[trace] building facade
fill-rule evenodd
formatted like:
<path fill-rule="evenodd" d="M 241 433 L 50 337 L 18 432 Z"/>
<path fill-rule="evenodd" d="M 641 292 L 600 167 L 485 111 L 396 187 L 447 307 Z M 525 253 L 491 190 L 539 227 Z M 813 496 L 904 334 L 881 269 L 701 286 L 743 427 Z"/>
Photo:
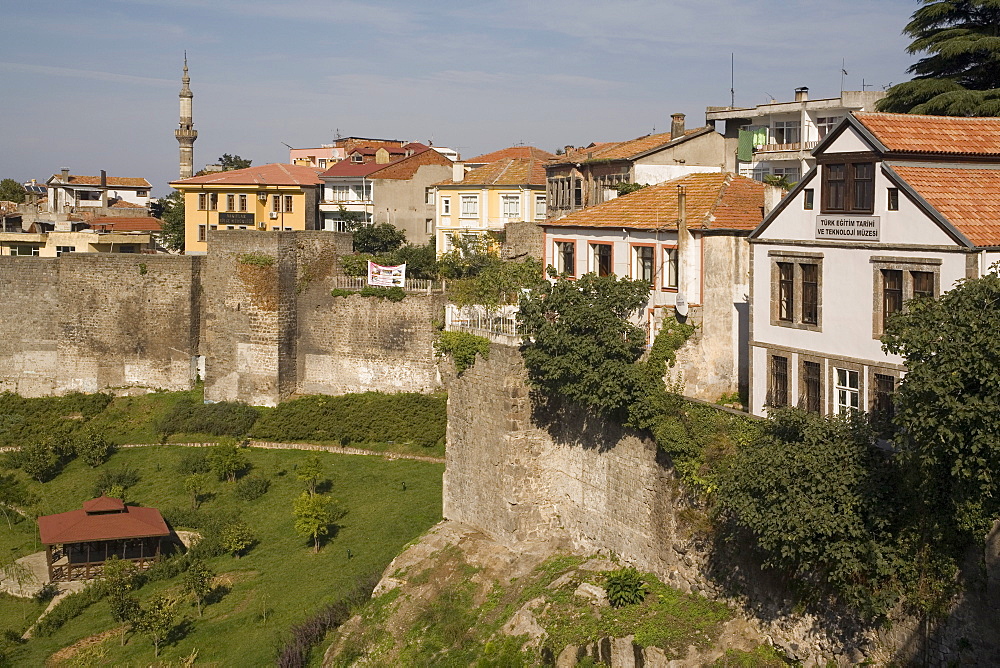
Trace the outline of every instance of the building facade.
<path fill-rule="evenodd" d="M 185 209 L 185 254 L 204 254 L 207 250 L 208 233 L 215 230 L 250 229 L 277 231 L 310 230 L 319 229 L 318 207 L 322 182 L 314 168 L 277 163 L 257 167 L 213 173 L 173 182 L 169 185 L 183 194 Z"/>
<path fill-rule="evenodd" d="M 707 107 L 706 122 L 714 127 L 720 120 L 725 122 L 724 137 L 737 142 L 737 169 L 740 174 L 761 181 L 767 176 L 785 177 L 788 183 L 794 184 L 815 165 L 811 150 L 852 111 L 872 111 L 876 102 L 886 95 L 881 91 L 843 91 L 838 98 L 809 100 L 807 87 L 795 89 L 794 102 L 774 102 L 749 108 L 723 107 Z"/>
<path fill-rule="evenodd" d="M 151 185 L 145 178 L 131 177 L 110 177 L 102 170 L 100 176 L 71 175 L 68 168 L 63 168 L 60 173 L 49 178 L 46 183 L 48 212 L 55 214 L 68 214 L 96 208 L 107 208 L 121 202 L 138 207 L 149 207 Z"/>
<path fill-rule="evenodd" d="M 762 416 L 769 408 L 792 405 L 827 415 L 858 410 L 892 414 L 892 394 L 905 370 L 903 358 L 883 352 L 881 341 L 887 319 L 914 298 L 940 295 L 961 279 L 980 276 L 1000 257 L 1000 228 L 994 214 L 1000 201 L 1000 118 L 960 118 L 855 112 L 847 117 L 814 149 L 815 166 L 751 235 L 751 411 Z"/>
<path fill-rule="evenodd" d="M 546 166 L 548 217 L 557 218 L 587 207 L 596 205 L 617 196 L 617 186 L 623 183 L 656 184 L 691 173 L 735 171 L 735 140 L 729 142 L 710 126 L 686 131 L 684 114 L 673 114 L 670 132 L 648 135 L 624 142 L 594 143 L 585 147 L 566 146 L 564 154 L 551 160 Z"/>
<path fill-rule="evenodd" d="M 545 264 L 571 280 L 588 272 L 649 282 L 649 299 L 636 324 L 645 327 L 651 344 L 666 318 L 675 317 L 698 325 L 697 333 L 677 357 L 686 395 L 712 401 L 747 389 L 748 367 L 746 352 L 748 318 L 749 249 L 746 236 L 760 223 L 764 209 L 776 200 L 775 189 L 728 172 L 691 174 L 647 188 L 545 223 Z"/>

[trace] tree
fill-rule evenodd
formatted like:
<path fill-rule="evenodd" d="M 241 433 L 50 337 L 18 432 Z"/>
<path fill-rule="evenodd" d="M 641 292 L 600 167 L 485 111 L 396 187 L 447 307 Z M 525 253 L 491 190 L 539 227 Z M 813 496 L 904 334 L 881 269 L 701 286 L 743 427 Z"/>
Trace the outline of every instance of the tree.
<path fill-rule="evenodd" d="M 224 444 L 213 447 L 208 457 L 209 463 L 213 472 L 222 480 L 226 480 L 230 482 L 235 482 L 238 476 L 247 471 L 250 467 L 249 461 L 236 445 L 229 445 Z"/>
<path fill-rule="evenodd" d="M 995 334 L 1000 327 L 1000 276 L 996 265 L 982 278 L 965 280 L 938 298 L 921 297 L 907 302 L 906 309 L 890 318 L 882 339 L 884 350 L 905 357 L 907 370 L 896 396 L 896 445 L 911 471 L 926 513 L 942 528 L 955 527 L 968 539 L 980 541 L 1000 512 L 1000 414 L 995 407 L 1000 404 L 1000 341 Z"/>
<path fill-rule="evenodd" d="M 184 482 L 184 488 L 187 493 L 191 495 L 192 510 L 197 510 L 201 500 L 202 496 L 207 488 L 209 483 L 208 476 L 202 473 L 195 473 L 185 477 Z"/>
<path fill-rule="evenodd" d="M 524 341 L 521 348 L 530 384 L 550 395 L 561 395 L 621 421 L 626 418 L 628 408 L 641 389 L 640 369 L 634 364 L 645 349 L 646 335 L 641 328 L 631 323 L 629 319 L 648 300 L 649 282 L 619 278 L 613 275 L 600 277 L 592 273 L 573 281 L 560 279 L 552 283 L 545 283 L 522 297 L 518 316 Z"/>
<path fill-rule="evenodd" d="M 325 470 L 320 459 L 317 455 L 312 455 L 303 462 L 298 468 L 296 472 L 298 479 L 305 482 L 309 495 L 315 495 L 317 486 L 325 474 Z"/>
<path fill-rule="evenodd" d="M 377 225 L 360 223 L 353 225 L 353 248 L 355 252 L 376 255 L 390 253 L 397 250 L 407 241 L 404 233 L 388 223 Z"/>
<path fill-rule="evenodd" d="M 126 624 L 135 625 L 140 611 L 140 606 L 138 600 L 131 592 L 135 589 L 138 570 L 131 561 L 120 559 L 116 556 L 112 556 L 105 564 L 103 572 L 104 580 L 103 584 L 113 619 L 118 623 L 123 624 L 120 639 L 121 644 L 125 645 Z"/>
<path fill-rule="evenodd" d="M 17 509 L 32 505 L 38 502 L 38 497 L 28 490 L 17 476 L 12 473 L 0 473 L 0 510 L 3 514 L 11 531 L 13 526 L 12 516 L 18 513 Z"/>
<path fill-rule="evenodd" d="M 248 168 L 251 166 L 252 160 L 244 159 L 238 155 L 235 154 L 231 155 L 227 153 L 221 156 L 218 160 L 218 164 L 222 166 L 222 171 L 229 171 Z"/>
<path fill-rule="evenodd" d="M 34 441 L 22 447 L 19 456 L 22 470 L 28 475 L 40 482 L 44 482 L 54 477 L 58 470 L 60 461 L 51 442 L 47 441 Z"/>
<path fill-rule="evenodd" d="M 72 444 L 74 453 L 91 467 L 96 467 L 107 461 L 114 449 L 114 445 L 102 434 L 88 429 L 77 435 Z"/>
<path fill-rule="evenodd" d="M 212 590 L 212 582 L 215 574 L 205 563 L 200 560 L 196 559 L 189 566 L 183 576 L 183 581 L 185 589 L 195 597 L 199 617 L 202 616 L 202 603 Z"/>
<path fill-rule="evenodd" d="M 171 194 L 159 199 L 156 210 L 151 211 L 152 215 L 161 219 L 161 225 L 160 240 L 169 250 L 180 251 L 184 250 L 185 238 L 185 206 L 182 192 L 174 190 Z"/>
<path fill-rule="evenodd" d="M 26 200 L 26 195 L 24 187 L 14 179 L 6 178 L 0 181 L 0 201 L 9 201 L 18 203 L 22 203 Z"/>
<path fill-rule="evenodd" d="M 329 533 L 330 526 L 345 515 L 346 511 L 327 496 L 303 492 L 294 502 L 295 529 L 301 536 L 312 537 L 314 544 L 314 552 L 318 553 L 320 547 L 319 538 Z"/>
<path fill-rule="evenodd" d="M 227 524 L 221 528 L 219 535 L 219 545 L 227 552 L 238 558 L 253 545 L 255 538 L 253 533 L 247 524 L 241 521 L 235 521 Z"/>
<path fill-rule="evenodd" d="M 476 276 L 449 282 L 449 300 L 460 306 L 475 304 L 485 306 L 490 310 L 494 310 L 503 305 L 518 303 L 522 289 L 536 287 L 544 281 L 542 266 L 536 259 L 530 257 L 522 261 L 506 262 L 499 259 L 483 267 Z"/>
<path fill-rule="evenodd" d="M 921 0 L 924 5 L 915 11 L 902 32 L 913 39 L 907 50 L 910 54 L 927 53 L 907 70 L 915 79 L 889 88 L 887 96 L 876 105 L 880 111 L 960 116 L 1000 116 L 1000 3 L 995 0 Z"/>
<path fill-rule="evenodd" d="M 162 595 L 154 598 L 147 607 L 141 609 L 136 620 L 136 625 L 138 630 L 149 637 L 154 646 L 154 656 L 158 657 L 160 644 L 164 641 L 173 629 L 175 624 L 175 603 Z"/>

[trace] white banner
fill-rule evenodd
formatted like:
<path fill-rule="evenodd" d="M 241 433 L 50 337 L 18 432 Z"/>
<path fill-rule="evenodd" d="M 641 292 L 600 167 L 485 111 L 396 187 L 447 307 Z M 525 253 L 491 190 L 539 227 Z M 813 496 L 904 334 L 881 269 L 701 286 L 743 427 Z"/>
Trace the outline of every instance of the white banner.
<path fill-rule="evenodd" d="M 406 264 L 395 266 L 382 266 L 370 261 L 368 263 L 368 285 L 392 287 L 392 286 L 405 287 L 405 280 Z"/>

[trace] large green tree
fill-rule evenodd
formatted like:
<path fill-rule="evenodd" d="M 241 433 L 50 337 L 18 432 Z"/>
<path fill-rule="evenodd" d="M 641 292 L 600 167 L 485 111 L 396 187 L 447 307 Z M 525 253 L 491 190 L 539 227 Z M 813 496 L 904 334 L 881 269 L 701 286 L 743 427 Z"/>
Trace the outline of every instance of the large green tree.
<path fill-rule="evenodd" d="M 390 253 L 397 250 L 407 241 L 404 233 L 388 223 L 383 223 L 378 225 L 361 223 L 353 224 L 353 247 L 355 252 L 376 255 Z"/>
<path fill-rule="evenodd" d="M 907 70 L 915 76 L 913 80 L 891 87 L 886 98 L 877 103 L 880 111 L 960 116 L 1000 116 L 1000 0 L 921 0 L 923 6 L 915 11 L 903 32 L 913 39 L 907 50 L 910 54 L 926 54 Z"/>
<path fill-rule="evenodd" d="M 628 409 L 642 390 L 641 370 L 635 363 L 644 351 L 646 336 L 644 330 L 629 321 L 649 297 L 649 282 L 619 278 L 613 275 L 600 277 L 595 274 L 587 274 L 576 280 L 559 279 L 552 283 L 546 282 L 522 297 L 518 316 L 523 336 L 522 353 L 531 383 L 548 395 L 559 395 L 621 421 L 627 419 Z"/>
<path fill-rule="evenodd" d="M 185 210 L 183 194 L 175 190 L 170 194 L 159 199 L 158 203 L 151 211 L 152 215 L 161 219 L 161 231 L 160 238 L 162 243 L 171 250 L 180 251 L 184 249 L 185 239 Z"/>
<path fill-rule="evenodd" d="M 222 171 L 229 171 L 248 168 L 251 166 L 252 160 L 243 158 L 240 156 L 235 154 L 231 155 L 227 153 L 221 156 L 218 160 L 218 164 L 222 166 Z"/>
<path fill-rule="evenodd" d="M 981 539 L 1000 514 L 1000 397 L 1000 309 L 1000 278 L 995 269 L 979 279 L 966 280 L 937 299 L 919 298 L 908 302 L 908 308 L 890 319 L 882 339 L 885 350 L 905 357 L 907 370 L 898 390 L 895 423 L 898 430 L 897 445 L 912 474 L 928 517 L 935 518 L 942 529 L 956 527 L 970 539 Z"/>
<path fill-rule="evenodd" d="M 0 201 L 10 201 L 18 203 L 24 203 L 26 196 L 24 187 L 14 179 L 6 178 L 0 181 Z"/>

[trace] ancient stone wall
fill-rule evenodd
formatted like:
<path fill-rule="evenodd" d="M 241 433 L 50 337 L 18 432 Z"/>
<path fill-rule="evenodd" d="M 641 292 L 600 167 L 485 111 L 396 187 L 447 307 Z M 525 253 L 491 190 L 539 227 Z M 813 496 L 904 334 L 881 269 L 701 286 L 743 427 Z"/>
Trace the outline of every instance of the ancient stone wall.
<path fill-rule="evenodd" d="M 712 523 L 694 500 L 687 497 L 676 480 L 668 458 L 647 439 L 575 407 L 542 406 L 529 392 L 522 360 L 515 348 L 493 345 L 488 360 L 478 359 L 473 367 L 449 382 L 447 463 L 444 481 L 444 517 L 472 526 L 513 548 L 530 541 L 552 541 L 586 553 L 613 553 L 685 591 L 699 592 L 728 601 L 791 657 L 809 665 L 825 665 L 829 659 L 840 665 L 854 665 L 869 657 L 878 664 L 922 662 L 935 666 L 979 661 L 979 665 L 996 665 L 1000 660 L 996 642 L 1000 623 L 989 603 L 989 568 L 997 570 L 1000 528 L 990 540 L 985 560 L 987 576 L 980 576 L 976 555 L 971 555 L 965 591 L 948 620 L 923 627 L 914 619 L 900 619 L 878 631 L 835 609 L 806 613 L 795 608 L 795 598 L 781 577 L 761 569 L 744 544 L 712 544 L 705 530 Z"/>
<path fill-rule="evenodd" d="M 57 259 L 0 257 L 0 278 L 5 288 L 5 305 L 0 320 L 0 389 L 14 391 L 26 396 L 40 396 L 75 391 L 92 392 L 106 390 L 186 389 L 193 384 L 199 334 L 198 314 L 200 258 L 188 257 L 118 254 L 70 254 Z"/>

